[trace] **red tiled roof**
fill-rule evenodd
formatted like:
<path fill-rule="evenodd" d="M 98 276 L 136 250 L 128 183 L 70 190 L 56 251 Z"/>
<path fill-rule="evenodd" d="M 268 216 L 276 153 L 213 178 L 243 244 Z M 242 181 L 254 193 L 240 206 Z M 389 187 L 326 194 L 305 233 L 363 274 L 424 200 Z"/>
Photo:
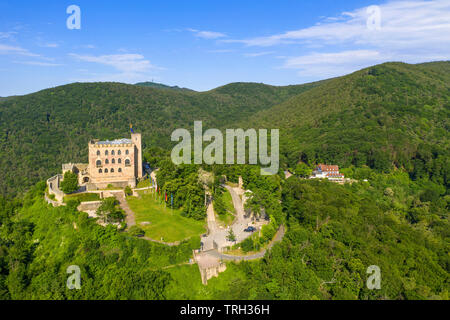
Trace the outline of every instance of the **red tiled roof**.
<path fill-rule="evenodd" d="M 339 171 L 339 167 L 336 165 L 329 165 L 319 164 L 318 167 L 322 172 L 337 171 L 337 172 Z"/>

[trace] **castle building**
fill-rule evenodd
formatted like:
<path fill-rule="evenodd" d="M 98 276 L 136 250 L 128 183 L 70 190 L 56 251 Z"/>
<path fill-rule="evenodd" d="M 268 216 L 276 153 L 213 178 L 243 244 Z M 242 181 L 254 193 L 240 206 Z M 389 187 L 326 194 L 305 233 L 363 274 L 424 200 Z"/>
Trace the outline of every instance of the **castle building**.
<path fill-rule="evenodd" d="M 89 164 L 62 164 L 63 175 L 66 171 L 70 170 L 78 174 L 79 186 L 86 186 L 87 190 L 105 189 L 109 185 L 122 188 L 128 186 L 135 187 L 137 181 L 143 177 L 141 133 L 131 133 L 131 139 L 119 139 L 111 141 L 107 141 L 91 140 L 88 145 L 89 153 Z"/>

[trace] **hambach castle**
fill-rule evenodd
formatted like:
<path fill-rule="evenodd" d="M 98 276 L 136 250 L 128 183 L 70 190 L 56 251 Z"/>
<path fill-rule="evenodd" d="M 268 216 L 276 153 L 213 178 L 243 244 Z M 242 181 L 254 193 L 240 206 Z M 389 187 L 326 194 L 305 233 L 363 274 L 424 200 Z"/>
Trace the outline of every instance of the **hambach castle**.
<path fill-rule="evenodd" d="M 107 188 L 110 185 L 117 187 L 123 188 L 127 186 L 135 187 L 138 180 L 143 177 L 142 158 L 142 146 L 140 133 L 131 133 L 131 139 L 119 139 L 111 141 L 107 141 L 91 140 L 88 145 L 89 151 L 89 163 L 70 163 L 62 165 L 62 175 L 69 170 L 77 174 L 80 186 L 85 186 L 87 191 Z"/>

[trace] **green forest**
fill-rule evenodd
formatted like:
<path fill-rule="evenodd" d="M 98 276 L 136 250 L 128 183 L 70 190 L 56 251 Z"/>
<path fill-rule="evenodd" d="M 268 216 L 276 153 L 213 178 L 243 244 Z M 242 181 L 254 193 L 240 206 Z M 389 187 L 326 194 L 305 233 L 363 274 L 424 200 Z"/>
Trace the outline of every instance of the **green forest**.
<path fill-rule="evenodd" d="M 253 83 L 233 83 L 207 92 L 115 83 L 76 83 L 0 101 L 0 299 L 351 299 L 449 299 L 450 282 L 449 164 L 450 61 L 415 65 L 388 63 L 364 69 L 346 76 L 305 85 L 276 87 Z M 214 178 L 207 186 L 219 194 L 224 177 L 235 184 L 242 175 L 245 189 L 253 191 L 247 208 L 257 213 L 264 211 L 277 226 L 283 224 L 287 230 L 282 242 L 277 244 L 260 260 L 229 263 L 225 272 L 205 286 L 201 284 L 198 268 L 183 265 L 200 245 L 200 239 L 195 237 L 171 247 L 140 239 L 111 226 L 103 227 L 76 209 L 77 201 L 70 201 L 67 206 L 54 208 L 44 201 L 45 179 L 61 171 L 61 163 L 87 161 L 87 142 L 92 138 L 110 139 L 128 136 L 129 123 L 143 135 L 144 159 L 158 169 L 158 185 L 166 192 L 174 194 L 174 205 L 185 217 L 196 220 L 205 220 L 204 187 L 198 177 L 199 169 L 212 173 Z M 177 128 L 191 129 L 195 120 L 202 120 L 205 128 L 280 128 L 280 173 L 272 176 L 260 176 L 258 165 L 174 165 L 170 160 L 170 133 Z M 338 164 L 346 177 L 354 179 L 354 183 L 342 185 L 326 181 L 308 180 L 303 178 L 318 163 Z M 82 290 L 68 290 L 66 268 L 78 264 L 82 270 Z M 378 265 L 382 272 L 381 290 L 369 290 L 366 285 L 367 267 Z M 255 239 L 246 244 L 250 251 L 265 243 L 266 239 Z M 294 173 L 289 179 L 285 179 L 284 170 Z"/>

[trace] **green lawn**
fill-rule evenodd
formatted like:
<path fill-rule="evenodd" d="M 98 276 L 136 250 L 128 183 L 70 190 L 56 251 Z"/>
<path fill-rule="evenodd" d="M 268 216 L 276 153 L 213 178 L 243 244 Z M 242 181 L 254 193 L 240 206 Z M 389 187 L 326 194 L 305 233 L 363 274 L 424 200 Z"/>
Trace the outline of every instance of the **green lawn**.
<path fill-rule="evenodd" d="M 227 269 L 217 277 L 214 277 L 208 280 L 208 285 L 202 285 L 199 269 L 197 264 L 191 265 L 185 265 L 167 269 L 165 271 L 170 273 L 173 279 L 166 289 L 166 298 L 169 300 L 191 300 L 218 299 L 231 298 L 239 298 L 239 294 L 235 285 L 236 281 L 243 280 L 245 279 L 245 275 L 238 266 L 231 262 L 227 264 Z"/>
<path fill-rule="evenodd" d="M 171 242 L 180 241 L 194 236 L 198 236 L 206 232 L 205 225 L 205 221 L 197 221 L 193 219 L 181 216 L 181 210 L 167 208 L 154 199 L 154 194 L 150 193 L 146 194 L 140 191 L 141 198 L 131 197 L 126 197 L 131 210 L 135 213 L 136 224 L 145 231 L 146 236 L 155 240 L 161 240 L 161 236 L 165 242 Z M 149 225 L 142 225 L 143 222 L 149 222 Z"/>
<path fill-rule="evenodd" d="M 222 196 L 224 201 L 227 212 L 226 214 L 222 214 L 222 215 L 216 213 L 216 217 L 218 218 L 219 222 L 220 223 L 226 227 L 232 224 L 235 218 L 235 210 L 232 199 L 231 195 L 228 190 L 225 189 Z"/>
<path fill-rule="evenodd" d="M 145 179 L 145 180 L 138 182 L 138 183 L 136 187 L 137 188 L 141 188 L 150 187 L 151 185 L 151 184 L 148 178 Z"/>
<path fill-rule="evenodd" d="M 89 201 L 99 201 L 100 199 L 99 195 L 96 193 L 82 193 L 80 194 L 76 194 L 68 195 L 64 196 L 64 202 L 67 203 L 67 201 L 72 200 L 78 200 L 82 202 Z"/>

